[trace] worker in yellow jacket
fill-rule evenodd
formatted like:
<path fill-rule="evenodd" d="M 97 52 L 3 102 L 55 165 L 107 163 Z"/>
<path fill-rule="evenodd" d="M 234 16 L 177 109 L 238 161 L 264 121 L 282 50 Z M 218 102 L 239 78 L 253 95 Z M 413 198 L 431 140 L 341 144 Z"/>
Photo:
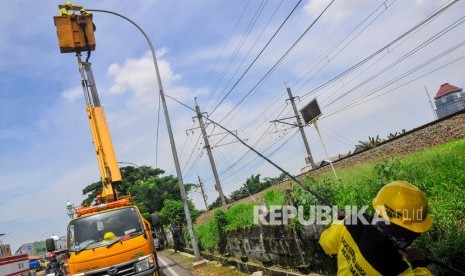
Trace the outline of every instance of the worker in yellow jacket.
<path fill-rule="evenodd" d="M 319 242 L 326 254 L 337 255 L 338 275 L 433 275 L 426 267 L 426 257 L 419 251 L 408 247 L 420 234 L 429 230 L 432 225 L 432 219 L 428 212 L 427 199 L 423 192 L 415 186 L 407 182 L 397 181 L 388 184 L 381 188 L 372 203 L 375 213 L 373 217 L 364 214 L 347 216 L 344 220 L 336 221 L 322 233 Z"/>
<path fill-rule="evenodd" d="M 67 1 L 64 6 L 64 7 L 60 9 L 60 16 L 68 15 L 72 15 L 75 13 L 70 12 L 69 9 L 71 9 L 73 6 L 71 2 L 69 1 Z"/>

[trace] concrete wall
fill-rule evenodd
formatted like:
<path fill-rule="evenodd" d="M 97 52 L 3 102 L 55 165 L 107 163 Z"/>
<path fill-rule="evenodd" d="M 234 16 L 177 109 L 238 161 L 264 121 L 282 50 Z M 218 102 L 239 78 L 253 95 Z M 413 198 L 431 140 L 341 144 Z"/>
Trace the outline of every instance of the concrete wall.
<path fill-rule="evenodd" d="M 228 249 L 231 255 L 245 262 L 250 261 L 268 266 L 277 266 L 294 269 L 303 274 L 314 273 L 321 273 L 325 275 L 332 275 L 336 273 L 336 260 L 327 256 L 318 244 L 319 237 L 324 227 L 320 226 L 310 225 L 297 230 L 293 229 L 290 225 L 272 226 L 259 225 L 249 229 L 237 229 L 228 232 L 227 237 Z"/>

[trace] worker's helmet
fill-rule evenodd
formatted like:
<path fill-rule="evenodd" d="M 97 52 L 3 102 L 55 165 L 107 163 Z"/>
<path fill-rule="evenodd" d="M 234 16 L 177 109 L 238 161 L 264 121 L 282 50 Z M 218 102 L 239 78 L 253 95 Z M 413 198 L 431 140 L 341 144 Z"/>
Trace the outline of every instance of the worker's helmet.
<path fill-rule="evenodd" d="M 104 235 L 103 240 L 112 240 L 116 238 L 115 234 L 112 232 L 106 232 Z"/>
<path fill-rule="evenodd" d="M 432 219 L 428 212 L 428 206 L 426 197 L 420 189 L 410 183 L 403 181 L 395 181 L 382 187 L 372 202 L 373 207 L 380 216 L 392 223 L 416 233 L 422 233 L 428 231 L 432 225 Z"/>
<path fill-rule="evenodd" d="M 66 7 L 71 8 L 73 6 L 71 2 L 69 1 L 68 0 L 65 4 Z"/>

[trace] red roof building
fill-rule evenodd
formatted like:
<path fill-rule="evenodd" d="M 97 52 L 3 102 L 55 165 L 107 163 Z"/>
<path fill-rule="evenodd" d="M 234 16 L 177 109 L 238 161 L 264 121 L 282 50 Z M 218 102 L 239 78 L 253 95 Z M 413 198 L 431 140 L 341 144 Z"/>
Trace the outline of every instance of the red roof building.
<path fill-rule="evenodd" d="M 442 84 L 435 97 L 436 113 L 439 119 L 465 109 L 465 93 L 462 88 L 457 87 L 449 84 L 449 83 Z"/>
<path fill-rule="evenodd" d="M 462 92 L 463 89 L 449 84 L 450 83 L 445 83 L 443 84 L 442 84 L 435 97 L 433 98 L 436 100 L 441 97 L 448 94 L 453 93 L 458 93 Z"/>

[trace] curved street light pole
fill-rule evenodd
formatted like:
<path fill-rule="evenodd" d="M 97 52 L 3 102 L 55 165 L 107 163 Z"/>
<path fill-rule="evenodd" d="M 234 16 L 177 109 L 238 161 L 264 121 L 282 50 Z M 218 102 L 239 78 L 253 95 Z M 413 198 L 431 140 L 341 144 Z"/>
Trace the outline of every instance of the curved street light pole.
<path fill-rule="evenodd" d="M 87 11 L 107 13 L 115 15 L 124 19 L 128 21 L 136 27 L 144 36 L 149 45 L 151 52 L 156 73 L 159 88 L 159 92 L 163 107 L 168 132 L 177 175 L 179 187 L 183 201 L 184 209 L 186 216 L 188 229 L 191 240 L 196 262 L 202 259 L 197 243 L 195 235 L 191 216 L 188 204 L 185 190 L 183 182 L 182 175 L 177 153 L 174 139 L 165 98 L 161 79 L 156 57 L 154 49 L 150 39 L 142 29 L 134 22 L 128 18 L 120 14 L 111 11 L 95 9 L 87 9 Z"/>
<path fill-rule="evenodd" d="M 128 164 L 133 166 L 137 168 L 140 168 L 140 166 L 134 163 L 130 162 L 119 161 L 116 163 L 123 164 Z"/>

